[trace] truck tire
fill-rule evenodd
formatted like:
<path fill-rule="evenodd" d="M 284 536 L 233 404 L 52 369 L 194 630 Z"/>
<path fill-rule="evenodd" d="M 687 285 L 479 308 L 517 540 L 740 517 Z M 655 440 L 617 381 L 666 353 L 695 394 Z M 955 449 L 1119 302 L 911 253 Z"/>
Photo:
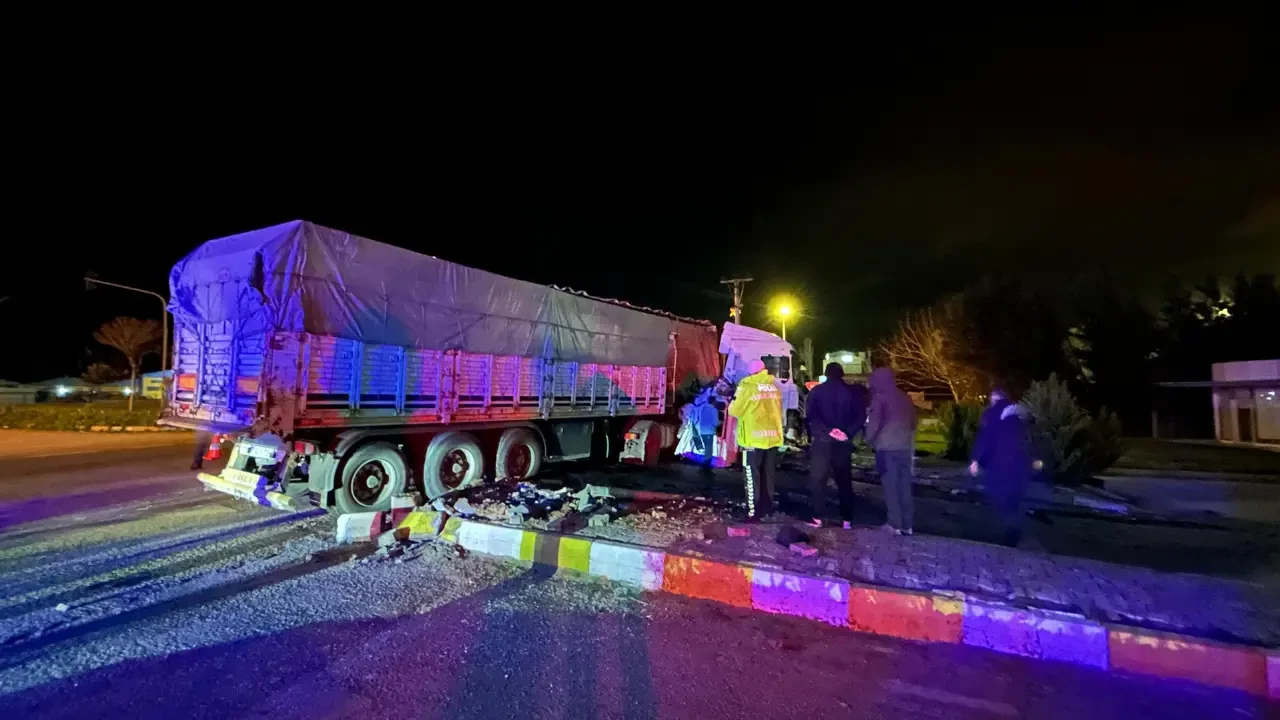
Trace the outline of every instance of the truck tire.
<path fill-rule="evenodd" d="M 429 500 L 456 490 L 482 482 L 484 470 L 484 457 L 477 439 L 470 434 L 456 431 L 443 433 L 433 438 L 425 454 L 423 474 L 423 489 Z"/>
<path fill-rule="evenodd" d="M 495 461 L 495 476 L 499 479 L 525 480 L 536 476 L 543 464 L 545 453 L 541 442 L 536 433 L 528 428 L 511 428 L 502 434 L 497 447 Z"/>
<path fill-rule="evenodd" d="M 385 442 L 375 442 L 360 447 L 348 457 L 342 466 L 339 485 L 335 489 L 335 505 L 341 514 L 390 510 L 392 497 L 405 491 L 407 483 L 407 464 L 404 457 L 397 447 Z"/>

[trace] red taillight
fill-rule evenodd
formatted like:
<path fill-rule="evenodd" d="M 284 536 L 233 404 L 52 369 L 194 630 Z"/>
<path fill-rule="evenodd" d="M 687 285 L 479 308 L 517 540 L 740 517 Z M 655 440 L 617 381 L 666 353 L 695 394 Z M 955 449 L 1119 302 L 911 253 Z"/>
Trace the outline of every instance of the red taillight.
<path fill-rule="evenodd" d="M 293 451 L 295 454 L 306 455 L 311 455 L 317 453 L 317 448 L 313 443 L 301 441 L 295 441 L 293 445 Z"/>
<path fill-rule="evenodd" d="M 624 436 L 626 440 L 638 440 L 640 436 L 638 433 L 632 432 L 627 432 Z"/>

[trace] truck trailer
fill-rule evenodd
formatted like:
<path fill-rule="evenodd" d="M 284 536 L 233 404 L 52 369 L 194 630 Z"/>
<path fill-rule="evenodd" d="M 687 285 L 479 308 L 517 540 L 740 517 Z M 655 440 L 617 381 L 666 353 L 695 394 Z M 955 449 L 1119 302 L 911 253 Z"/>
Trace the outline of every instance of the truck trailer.
<path fill-rule="evenodd" d="M 693 373 L 705 384 L 721 374 L 715 324 L 488 273 L 301 220 L 207 242 L 176 264 L 170 276 L 170 310 L 174 319 L 173 384 L 160 424 L 229 437 L 233 446 L 223 471 L 197 477 L 207 488 L 283 509 L 314 505 L 346 513 L 388 509 L 395 495 L 418 491 L 429 499 L 493 478 L 529 479 L 547 462 L 651 453 L 662 444 L 645 435 L 672 407 L 675 386 Z"/>

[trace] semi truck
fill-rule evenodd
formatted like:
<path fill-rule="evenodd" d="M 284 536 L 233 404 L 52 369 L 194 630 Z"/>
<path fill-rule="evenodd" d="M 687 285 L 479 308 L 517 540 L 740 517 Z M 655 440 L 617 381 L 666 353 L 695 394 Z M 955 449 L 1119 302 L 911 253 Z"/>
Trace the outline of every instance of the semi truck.
<path fill-rule="evenodd" d="M 207 242 L 177 263 L 170 274 L 170 310 L 174 319 L 173 383 L 160 423 L 232 440 L 224 470 L 197 475 L 207 488 L 278 508 L 325 507 L 343 513 L 386 510 L 395 496 L 417 492 L 429 499 L 493 478 L 530 479 L 547 463 L 588 458 L 634 458 L 659 451 L 669 435 L 656 420 L 668 415 L 677 383 L 693 374 L 706 383 L 720 375 L 716 325 L 561 288 L 511 279 L 300 220 Z M 600 271 L 607 277 L 613 256 L 602 254 Z"/>

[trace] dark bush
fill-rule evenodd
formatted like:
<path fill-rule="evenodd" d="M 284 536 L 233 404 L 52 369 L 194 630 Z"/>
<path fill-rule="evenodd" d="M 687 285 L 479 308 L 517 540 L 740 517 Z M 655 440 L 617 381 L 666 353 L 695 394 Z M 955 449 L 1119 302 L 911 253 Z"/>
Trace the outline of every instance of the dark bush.
<path fill-rule="evenodd" d="M 1125 451 L 1122 435 L 1122 425 L 1119 416 L 1103 406 L 1097 416 L 1092 418 L 1086 432 L 1085 454 L 1084 461 L 1086 471 L 1091 474 L 1101 473 L 1116 463 Z"/>
<path fill-rule="evenodd" d="M 140 401 L 136 409 L 131 411 L 120 401 L 96 403 L 85 402 L 67 403 L 45 403 L 30 405 L 0 405 L 0 428 L 39 430 L 86 430 L 95 426 L 138 426 L 155 425 L 159 415 L 160 403 L 155 401 Z"/>
<path fill-rule="evenodd" d="M 1077 484 L 1089 475 L 1100 472 L 1111 466 L 1123 453 L 1120 421 L 1117 415 L 1104 409 L 1094 418 L 1080 407 L 1065 383 L 1052 373 L 1047 380 L 1033 382 L 1022 402 L 1033 418 L 1031 429 L 1033 451 L 1045 464 L 1045 471 L 1057 484 Z"/>
<path fill-rule="evenodd" d="M 981 405 L 974 403 L 945 403 L 939 408 L 938 415 L 940 430 L 947 443 L 945 457 L 954 460 L 968 460 L 970 455 L 983 409 Z"/>

